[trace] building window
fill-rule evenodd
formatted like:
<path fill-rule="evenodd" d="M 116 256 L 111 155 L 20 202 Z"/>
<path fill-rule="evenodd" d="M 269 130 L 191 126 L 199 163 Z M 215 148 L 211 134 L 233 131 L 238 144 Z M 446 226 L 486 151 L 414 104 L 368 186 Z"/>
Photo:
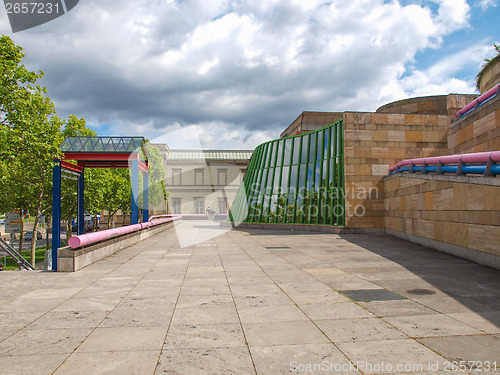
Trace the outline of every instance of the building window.
<path fill-rule="evenodd" d="M 195 170 L 195 185 L 204 185 L 204 170 L 200 169 L 202 170 Z"/>
<path fill-rule="evenodd" d="M 218 198 L 218 213 L 221 214 L 227 214 L 227 198 Z"/>
<path fill-rule="evenodd" d="M 182 185 L 182 169 L 172 169 L 172 185 Z"/>
<path fill-rule="evenodd" d="M 173 210 L 173 214 L 182 214 L 181 203 L 181 198 L 174 198 L 172 201 Z"/>
<path fill-rule="evenodd" d="M 226 186 L 227 184 L 227 169 L 218 169 L 218 185 L 221 185 Z"/>
<path fill-rule="evenodd" d="M 194 198 L 195 208 L 195 214 L 205 214 L 205 198 Z"/>

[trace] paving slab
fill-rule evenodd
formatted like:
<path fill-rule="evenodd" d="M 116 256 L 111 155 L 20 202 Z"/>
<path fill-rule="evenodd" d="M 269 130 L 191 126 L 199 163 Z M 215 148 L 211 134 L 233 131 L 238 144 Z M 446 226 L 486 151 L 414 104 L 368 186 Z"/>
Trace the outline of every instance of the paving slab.
<path fill-rule="evenodd" d="M 238 374 L 338 373 L 367 374 L 479 374 L 479 368 L 447 372 L 446 364 L 458 359 L 494 361 L 500 352 L 500 272 L 385 235 L 343 235 L 267 230 L 244 230 L 220 231 L 210 222 L 186 222 L 128 248 L 72 274 L 65 273 L 4 271 L 0 276 L 0 374 Z M 181 247 L 177 235 L 189 236 L 191 246 Z M 407 299 L 375 301 L 395 296 L 393 292 Z M 353 291 L 350 298 L 340 292 Z M 395 366 L 389 369 L 383 363 Z"/>

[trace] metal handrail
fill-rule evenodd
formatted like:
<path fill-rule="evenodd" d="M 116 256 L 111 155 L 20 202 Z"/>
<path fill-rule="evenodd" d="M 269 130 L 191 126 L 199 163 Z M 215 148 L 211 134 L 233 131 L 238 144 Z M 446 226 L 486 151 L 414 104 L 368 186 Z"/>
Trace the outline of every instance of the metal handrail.
<path fill-rule="evenodd" d="M 439 174 L 443 174 L 450 173 L 458 175 L 464 175 L 471 174 L 489 176 L 497 176 L 500 172 L 500 164 L 496 164 L 500 161 L 500 151 L 495 151 L 491 152 L 485 152 L 453 155 L 434 157 L 411 159 L 404 160 L 396 164 L 389 168 L 389 175 L 396 173 L 417 173 L 426 174 L 430 173 Z"/>
<path fill-rule="evenodd" d="M 0 239 L 0 247 L 16 261 L 20 268 L 22 267 L 26 269 L 27 270 L 34 270 L 34 267 L 17 251 L 5 241 L 1 238 Z"/>
<path fill-rule="evenodd" d="M 459 118 L 469 113 L 489 100 L 500 93 L 500 84 L 499 84 L 494 87 L 458 111 L 456 113 L 456 117 Z"/>

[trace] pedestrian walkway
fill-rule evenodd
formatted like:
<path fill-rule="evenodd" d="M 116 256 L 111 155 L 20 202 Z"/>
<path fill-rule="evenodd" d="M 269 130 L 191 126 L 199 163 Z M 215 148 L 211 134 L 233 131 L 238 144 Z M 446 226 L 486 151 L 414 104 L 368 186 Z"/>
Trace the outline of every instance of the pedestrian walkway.
<path fill-rule="evenodd" d="M 453 374 L 500 374 L 492 366 L 500 367 L 500 272 L 385 235 L 340 235 L 303 232 L 251 230 L 226 232 L 209 222 L 186 222 L 108 257 L 76 273 L 24 272 L 0 272 L 0 374 L 257 374 Z M 199 243 L 181 249 L 177 235 L 199 239 Z M 207 240 L 215 231 L 222 235 Z"/>

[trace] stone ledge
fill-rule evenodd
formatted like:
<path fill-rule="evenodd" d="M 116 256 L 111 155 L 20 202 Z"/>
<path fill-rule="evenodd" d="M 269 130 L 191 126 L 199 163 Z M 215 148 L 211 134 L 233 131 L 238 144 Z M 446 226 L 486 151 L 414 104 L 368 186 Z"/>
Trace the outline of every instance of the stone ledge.
<path fill-rule="evenodd" d="M 270 223 L 242 223 L 236 226 L 232 223 L 228 222 L 222 222 L 219 224 L 223 227 L 231 227 L 239 229 L 258 229 L 299 231 L 327 233 L 340 234 L 361 234 L 384 233 L 383 228 L 353 228 L 324 225 L 304 224 L 292 224 Z"/>
<path fill-rule="evenodd" d="M 57 268 L 57 272 L 75 272 L 95 262 L 134 244 L 172 227 L 175 222 L 167 222 L 156 226 L 112 238 L 89 246 L 73 249 L 69 246 L 58 249 Z"/>
<path fill-rule="evenodd" d="M 425 174 L 415 173 L 396 173 L 385 177 L 384 181 L 388 181 L 397 177 L 404 178 L 409 178 L 425 180 L 433 180 L 451 182 L 473 184 L 495 186 L 500 186 L 500 178 L 494 177 L 489 177 L 480 175 L 474 176 L 448 175 Z"/>

